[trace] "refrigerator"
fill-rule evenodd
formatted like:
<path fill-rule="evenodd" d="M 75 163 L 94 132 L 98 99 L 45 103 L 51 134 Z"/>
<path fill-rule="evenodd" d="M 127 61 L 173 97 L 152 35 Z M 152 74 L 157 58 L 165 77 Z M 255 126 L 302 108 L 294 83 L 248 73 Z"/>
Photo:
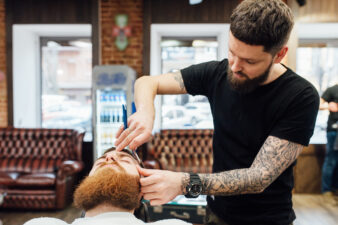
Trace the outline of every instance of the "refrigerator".
<path fill-rule="evenodd" d="M 118 129 L 123 123 L 123 116 L 122 105 L 125 104 L 127 109 L 128 117 L 132 111 L 132 104 L 134 97 L 134 85 L 136 74 L 134 70 L 128 66 L 124 65 L 101 65 L 99 66 L 95 66 L 93 70 L 93 111 L 93 140 L 94 160 L 101 156 L 105 150 L 111 147 L 115 147 L 114 143 L 116 139 L 115 137 Z"/>

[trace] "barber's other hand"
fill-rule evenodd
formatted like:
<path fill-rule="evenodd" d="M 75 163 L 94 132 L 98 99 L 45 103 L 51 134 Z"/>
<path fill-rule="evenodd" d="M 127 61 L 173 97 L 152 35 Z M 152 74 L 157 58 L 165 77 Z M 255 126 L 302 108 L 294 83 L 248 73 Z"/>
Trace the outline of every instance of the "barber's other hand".
<path fill-rule="evenodd" d="M 178 195 L 182 194 L 182 181 L 184 173 L 168 171 L 166 170 L 146 169 L 138 167 L 139 174 L 145 176 L 140 178 L 141 187 L 141 191 L 144 199 L 149 200 L 151 205 L 161 205 L 166 203 L 174 199 Z"/>
<path fill-rule="evenodd" d="M 338 103 L 334 102 L 329 102 L 328 107 L 329 111 L 332 112 L 338 112 Z"/>
<path fill-rule="evenodd" d="M 152 134 L 151 134 L 153 126 L 153 122 L 154 118 L 153 118 L 146 113 L 144 113 L 140 111 L 135 113 L 131 116 L 129 117 L 128 122 L 128 127 L 125 131 L 123 125 L 121 125 L 116 135 L 117 140 L 115 141 L 116 150 L 119 151 L 123 149 L 128 146 L 129 146 L 130 149 L 134 150 L 141 145 L 146 142 L 150 140 Z"/>

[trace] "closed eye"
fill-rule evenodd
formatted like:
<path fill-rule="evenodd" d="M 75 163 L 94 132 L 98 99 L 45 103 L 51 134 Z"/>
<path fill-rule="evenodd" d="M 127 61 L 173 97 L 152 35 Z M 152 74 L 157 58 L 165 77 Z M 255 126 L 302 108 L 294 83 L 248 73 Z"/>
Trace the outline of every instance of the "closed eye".
<path fill-rule="evenodd" d="M 97 166 L 98 166 L 105 162 L 105 161 L 102 157 L 102 159 L 97 160 L 95 164 Z"/>
<path fill-rule="evenodd" d="M 255 64 L 256 62 L 248 60 L 245 61 L 249 64 Z"/>
<path fill-rule="evenodd" d="M 123 162 L 132 163 L 132 159 L 130 158 L 131 157 L 123 154 L 122 154 L 119 156 L 119 160 Z"/>
<path fill-rule="evenodd" d="M 125 162 L 131 164 L 129 163 L 133 163 L 128 159 L 121 159 L 122 162 Z"/>

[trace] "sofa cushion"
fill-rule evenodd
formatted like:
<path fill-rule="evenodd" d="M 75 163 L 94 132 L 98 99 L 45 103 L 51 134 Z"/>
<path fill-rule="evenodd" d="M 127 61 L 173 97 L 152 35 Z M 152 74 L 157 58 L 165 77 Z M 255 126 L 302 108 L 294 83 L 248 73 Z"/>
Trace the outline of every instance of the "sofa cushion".
<path fill-rule="evenodd" d="M 20 174 L 15 183 L 15 186 L 19 187 L 20 186 L 26 186 L 24 187 L 31 186 L 37 186 L 41 187 L 42 186 L 46 187 L 47 186 L 51 186 L 55 185 L 55 178 L 56 178 L 55 174 L 51 173 L 35 173 L 31 174 Z"/>
<path fill-rule="evenodd" d="M 17 173 L 9 172 L 11 173 L 0 172 L 0 183 L 5 186 L 8 187 L 46 187 L 55 185 L 55 174 L 51 173 L 37 173 L 31 174 Z"/>
<path fill-rule="evenodd" d="M 6 186 L 6 187 L 14 185 L 16 180 L 19 175 L 19 173 L 11 172 L 8 173 L 4 172 L 0 172 L 0 184 Z"/>

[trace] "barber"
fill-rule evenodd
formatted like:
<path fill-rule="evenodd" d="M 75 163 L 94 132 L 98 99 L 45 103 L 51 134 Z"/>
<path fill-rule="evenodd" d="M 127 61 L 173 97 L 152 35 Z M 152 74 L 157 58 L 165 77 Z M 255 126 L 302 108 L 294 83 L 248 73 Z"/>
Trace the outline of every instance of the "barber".
<path fill-rule="evenodd" d="M 291 9 L 282 0 L 247 0 L 240 3 L 233 12 L 230 19 L 229 50 L 227 59 L 194 65 L 174 73 L 163 74 L 158 76 L 143 76 L 135 82 L 135 100 L 138 111 L 128 119 L 128 129 L 121 128 L 117 135 L 116 147 L 120 150 L 129 145 L 132 150 L 150 140 L 155 114 L 153 101 L 157 94 L 180 94 L 205 95 L 209 100 L 214 122 L 213 151 L 213 174 L 193 174 L 160 170 L 139 169 L 140 173 L 145 176 L 141 181 L 143 196 L 153 205 L 165 204 L 181 194 L 191 197 L 196 197 L 201 194 L 207 195 L 208 208 L 206 224 L 215 224 L 244 225 L 248 224 L 265 225 L 290 225 L 296 217 L 292 207 L 293 169 L 295 162 L 303 147 L 309 145 L 309 140 L 313 133 L 315 121 L 319 105 L 319 95 L 311 84 L 281 63 L 288 50 L 286 45 L 294 23 Z"/>

